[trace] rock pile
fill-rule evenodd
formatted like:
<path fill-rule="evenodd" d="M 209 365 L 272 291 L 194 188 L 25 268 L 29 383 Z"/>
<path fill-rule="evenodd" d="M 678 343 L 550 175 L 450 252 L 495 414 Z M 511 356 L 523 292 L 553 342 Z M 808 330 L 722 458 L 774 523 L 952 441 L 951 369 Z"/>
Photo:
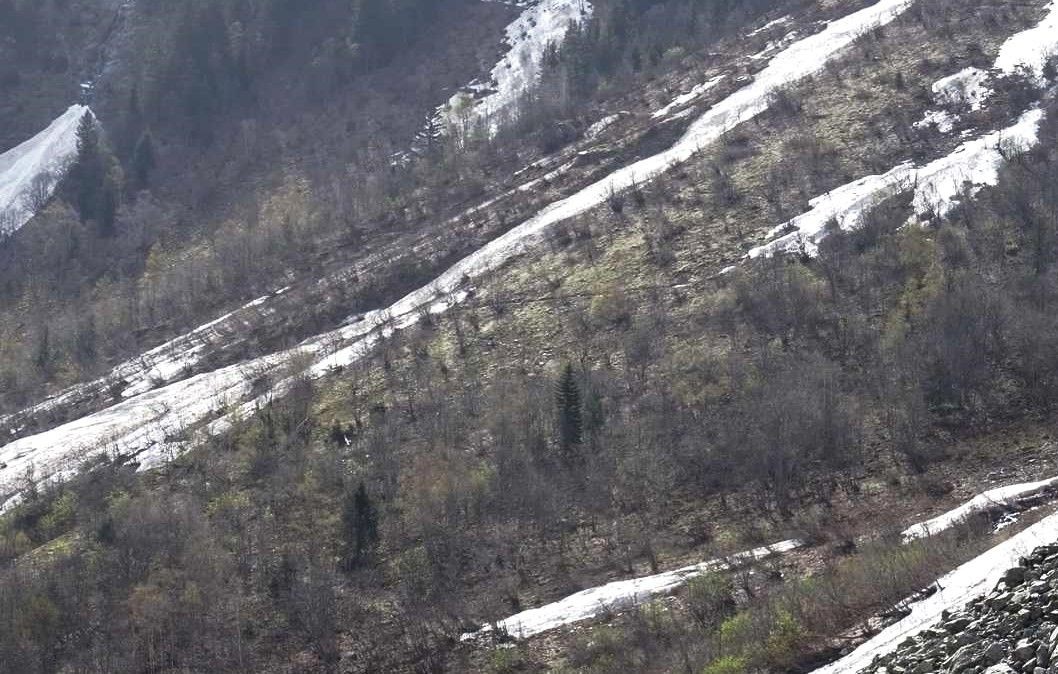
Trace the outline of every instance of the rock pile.
<path fill-rule="evenodd" d="M 1058 674 L 1058 545 L 1039 547 L 1017 567 L 1009 569 L 992 592 L 971 602 L 959 612 L 945 612 L 939 623 L 902 642 L 896 650 L 878 658 L 867 671 L 877 674 L 925 674 L 935 672 L 955 674 Z"/>

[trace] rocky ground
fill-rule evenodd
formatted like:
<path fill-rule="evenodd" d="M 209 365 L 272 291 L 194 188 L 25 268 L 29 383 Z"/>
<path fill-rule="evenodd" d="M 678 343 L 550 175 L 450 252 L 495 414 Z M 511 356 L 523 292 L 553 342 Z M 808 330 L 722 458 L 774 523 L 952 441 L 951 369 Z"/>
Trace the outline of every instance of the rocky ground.
<path fill-rule="evenodd" d="M 948 613 L 938 625 L 908 639 L 894 652 L 877 659 L 872 667 L 875 674 L 924 674 L 932 672 L 1004 674 L 1020 672 L 1024 674 L 1047 674 L 1058 671 L 1058 545 L 1039 547 L 1018 566 L 1008 570 L 998 585 L 990 594 L 974 600 L 961 611 Z"/>

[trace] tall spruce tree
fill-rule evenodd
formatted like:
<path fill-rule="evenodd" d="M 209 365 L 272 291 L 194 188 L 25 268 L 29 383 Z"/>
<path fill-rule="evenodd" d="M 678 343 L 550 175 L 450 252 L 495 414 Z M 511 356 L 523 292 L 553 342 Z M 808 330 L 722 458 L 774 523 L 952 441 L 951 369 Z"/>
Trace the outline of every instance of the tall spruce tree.
<path fill-rule="evenodd" d="M 583 443 L 583 421 L 581 392 L 572 365 L 567 363 L 562 375 L 557 385 L 556 398 L 558 419 L 559 445 L 567 460 L 572 459 L 575 453 L 575 449 Z"/>
<path fill-rule="evenodd" d="M 342 531 L 344 543 L 342 566 L 346 571 L 350 571 L 362 565 L 367 556 L 377 543 L 379 539 L 377 511 L 364 485 L 361 481 L 356 491 L 347 494 L 342 513 Z"/>
<path fill-rule="evenodd" d="M 155 149 L 152 135 L 149 130 L 143 133 L 136 144 L 133 156 L 132 167 L 137 189 L 143 189 L 148 186 L 151 173 L 156 165 Z"/>
<path fill-rule="evenodd" d="M 77 132 L 77 154 L 75 162 L 69 173 L 73 198 L 78 211 L 83 221 L 95 218 L 99 209 L 103 183 L 105 178 L 106 169 L 102 154 L 100 137 L 96 121 L 92 113 L 86 112 L 80 121 Z"/>
<path fill-rule="evenodd" d="M 115 233 L 115 221 L 121 198 L 123 180 L 117 163 L 101 136 L 97 122 L 91 112 L 86 112 L 80 122 L 77 133 L 77 156 L 68 174 L 66 192 L 69 199 L 73 201 L 83 222 L 93 221 L 100 236 L 109 237 Z"/>

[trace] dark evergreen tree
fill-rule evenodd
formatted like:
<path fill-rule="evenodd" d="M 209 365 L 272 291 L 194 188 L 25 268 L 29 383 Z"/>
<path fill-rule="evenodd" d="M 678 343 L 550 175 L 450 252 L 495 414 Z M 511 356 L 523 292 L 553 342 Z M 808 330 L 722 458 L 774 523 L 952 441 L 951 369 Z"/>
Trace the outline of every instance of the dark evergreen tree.
<path fill-rule="evenodd" d="M 95 218 L 99 210 L 103 183 L 105 179 L 106 169 L 102 154 L 101 141 L 96 120 L 90 112 L 86 112 L 80 122 L 77 132 L 77 154 L 75 162 L 69 172 L 71 196 L 83 221 Z"/>
<path fill-rule="evenodd" d="M 581 393 L 571 364 L 567 364 L 558 384 L 556 394 L 557 411 L 558 415 L 559 446 L 568 459 L 572 457 L 575 448 L 583 443 L 583 422 Z"/>
<path fill-rule="evenodd" d="M 150 131 L 145 131 L 136 144 L 133 156 L 132 166 L 136 189 L 146 188 L 149 184 L 150 176 L 156 165 L 156 158 L 153 137 Z"/>
<path fill-rule="evenodd" d="M 42 371 L 50 370 L 52 358 L 52 352 L 50 340 L 50 331 L 48 325 L 43 325 L 37 338 L 36 351 L 36 355 L 34 361 L 38 369 Z"/>
<path fill-rule="evenodd" d="M 115 177 L 108 173 L 103 182 L 98 199 L 98 208 L 95 219 L 98 235 L 105 238 L 113 236 L 116 232 L 116 219 L 119 206 L 121 189 Z"/>
<path fill-rule="evenodd" d="M 347 432 L 341 423 L 342 422 L 336 420 L 333 424 L 330 433 L 330 439 L 333 444 L 340 446 L 344 446 L 348 444 Z"/>
<path fill-rule="evenodd" d="M 83 223 L 90 221 L 95 224 L 99 235 L 105 237 L 113 235 L 116 216 L 121 201 L 122 181 L 120 168 L 101 136 L 98 125 L 93 115 L 89 111 L 82 118 L 77 131 L 77 156 L 68 173 L 65 192 L 76 207 Z"/>
<path fill-rule="evenodd" d="M 377 511 L 364 485 L 361 481 L 357 491 L 347 494 L 342 513 L 342 530 L 344 546 L 342 565 L 346 571 L 350 571 L 362 565 L 367 556 L 377 543 L 379 539 Z"/>
<path fill-rule="evenodd" d="M 130 157 L 133 152 L 137 142 L 144 130 L 144 117 L 138 88 L 133 86 L 128 99 L 122 128 L 119 136 L 120 140 L 119 154 L 124 158 Z"/>

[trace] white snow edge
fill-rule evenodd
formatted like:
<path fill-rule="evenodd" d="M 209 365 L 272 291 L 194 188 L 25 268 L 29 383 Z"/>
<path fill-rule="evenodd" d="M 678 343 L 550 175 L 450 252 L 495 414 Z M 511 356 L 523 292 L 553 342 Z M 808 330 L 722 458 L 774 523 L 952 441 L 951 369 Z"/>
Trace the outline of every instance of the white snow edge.
<path fill-rule="evenodd" d="M 518 639 L 525 639 L 550 630 L 593 618 L 606 612 L 638 605 L 658 596 L 670 594 L 691 580 L 710 572 L 724 569 L 800 548 L 805 544 L 796 538 L 786 541 L 654 575 L 613 582 L 578 592 L 559 601 L 524 611 L 496 623 L 482 626 L 480 630 L 463 634 L 460 640 L 469 641 L 497 631 Z"/>
<path fill-rule="evenodd" d="M 989 490 L 978 495 L 958 507 L 933 518 L 913 525 L 902 532 L 902 538 L 906 542 L 934 535 L 959 524 L 975 514 L 1010 505 L 1019 500 L 1039 494 L 1047 490 L 1058 487 L 1058 476 L 1048 479 L 1034 482 L 1010 485 Z"/>

